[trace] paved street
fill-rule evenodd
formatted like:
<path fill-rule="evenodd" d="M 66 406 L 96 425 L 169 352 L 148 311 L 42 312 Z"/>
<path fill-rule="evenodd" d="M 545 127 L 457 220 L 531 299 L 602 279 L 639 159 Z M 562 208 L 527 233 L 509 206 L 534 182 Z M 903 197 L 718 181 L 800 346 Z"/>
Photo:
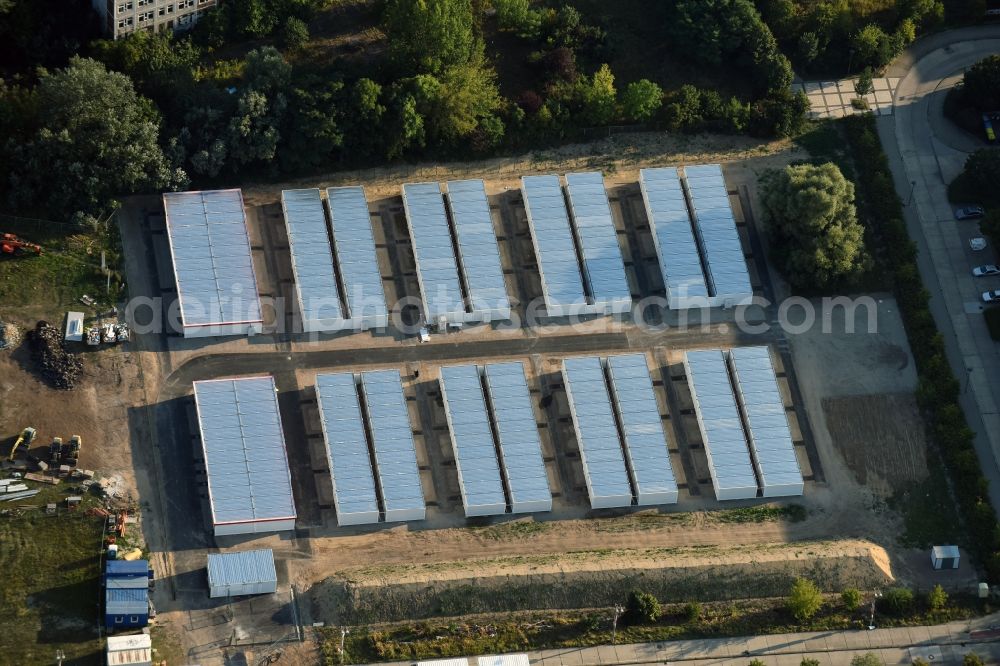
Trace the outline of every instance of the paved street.
<path fill-rule="evenodd" d="M 962 387 L 961 401 L 973 430 L 977 433 L 976 445 L 984 472 L 991 483 L 991 500 L 1000 507 L 1000 417 L 995 380 L 1000 374 L 1000 355 L 986 328 L 979 293 L 1000 286 L 995 279 L 972 278 L 970 267 L 993 260 L 992 251 L 975 253 L 968 246 L 968 238 L 979 234 L 975 222 L 955 222 L 947 196 L 947 184 L 961 169 L 967 155 L 980 144 L 955 128 L 941 116 L 945 91 L 959 81 L 963 70 L 987 55 L 1000 51 L 1000 26 L 945 32 L 915 46 L 913 55 L 904 58 L 894 73 L 903 74 L 896 92 L 895 115 L 878 119 L 879 131 L 893 170 L 897 189 L 905 204 L 905 220 L 920 251 L 919 266 L 925 283 L 931 294 L 931 309 L 944 336 L 950 363 Z"/>
<path fill-rule="evenodd" d="M 853 107 L 852 100 L 857 97 L 855 90 L 855 79 L 849 78 L 838 81 L 812 81 L 792 84 L 792 90 L 796 92 L 802 91 L 806 94 L 810 104 L 810 117 L 822 119 L 837 118 L 865 112 Z M 875 115 L 891 115 L 893 108 L 893 94 L 900 81 L 899 77 L 879 77 L 872 80 L 873 92 L 865 95 L 868 107 Z"/>
<path fill-rule="evenodd" d="M 690 640 L 535 651 L 527 653 L 533 666 L 575 666 L 678 663 L 723 666 L 747 666 L 751 659 L 759 659 L 769 666 L 798 666 L 803 658 L 808 657 L 818 660 L 824 666 L 845 666 L 855 656 L 874 651 L 887 665 L 912 663 L 913 659 L 920 657 L 931 663 L 959 664 L 966 653 L 975 652 L 988 663 L 1000 662 L 1000 643 L 996 642 L 997 631 L 990 629 L 1000 623 L 1000 615 L 994 614 L 968 622 L 964 621 L 929 627 L 792 633 L 767 636 Z"/>

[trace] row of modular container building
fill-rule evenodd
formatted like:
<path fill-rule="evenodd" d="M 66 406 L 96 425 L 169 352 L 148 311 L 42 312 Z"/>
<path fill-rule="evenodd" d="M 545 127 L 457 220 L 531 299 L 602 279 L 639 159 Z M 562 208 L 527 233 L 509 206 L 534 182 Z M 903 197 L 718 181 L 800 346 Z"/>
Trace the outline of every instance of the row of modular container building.
<path fill-rule="evenodd" d="M 281 202 L 294 276 L 297 311 L 304 332 L 332 332 L 386 327 L 390 318 L 368 202 L 361 186 L 327 188 L 283 190 Z M 406 183 L 401 189 L 407 229 L 412 244 L 424 320 L 429 324 L 482 323 L 510 319 L 511 309 L 493 212 L 483 180 L 465 180 L 443 183 Z M 520 184 L 541 285 L 545 315 L 552 317 L 629 312 L 633 296 L 603 177 L 598 171 L 523 177 Z M 747 303 L 754 293 L 720 165 L 686 166 L 683 179 L 676 168 L 642 169 L 640 184 L 671 308 L 710 307 Z M 163 200 L 183 336 L 188 337 L 259 334 L 264 325 L 242 193 L 234 190 L 164 193 Z"/>
<path fill-rule="evenodd" d="M 774 366 L 767 346 L 692 351 L 685 353 L 685 369 L 716 495 L 721 500 L 802 495 L 804 484 Z"/>
<path fill-rule="evenodd" d="M 426 508 L 409 405 L 398 369 L 317 374 L 315 392 L 339 526 L 424 520 Z M 658 403 L 646 353 L 572 357 L 563 360 L 563 381 L 592 509 L 677 503 L 678 491 L 664 415 Z M 470 517 L 551 511 L 552 496 L 534 407 L 523 364 L 519 361 L 441 366 L 439 383 L 465 514 Z M 802 495 L 803 482 L 776 372 L 767 346 L 690 352 L 685 355 L 685 368 L 717 500 Z M 274 380 L 269 376 L 194 382 L 194 391 L 214 534 L 218 536 L 289 530 L 295 527 L 296 511 Z"/>

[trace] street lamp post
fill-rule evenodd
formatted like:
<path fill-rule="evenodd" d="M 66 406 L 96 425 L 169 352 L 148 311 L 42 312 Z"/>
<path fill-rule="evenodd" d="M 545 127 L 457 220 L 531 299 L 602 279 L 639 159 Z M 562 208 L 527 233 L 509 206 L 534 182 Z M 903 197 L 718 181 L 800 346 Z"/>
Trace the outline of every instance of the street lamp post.
<path fill-rule="evenodd" d="M 868 626 L 868 630 L 875 630 L 874 620 L 876 607 L 876 601 L 883 596 L 880 591 L 875 591 L 872 597 L 870 611 L 870 621 Z"/>
<path fill-rule="evenodd" d="M 916 182 L 914 179 L 911 183 L 911 187 L 906 204 L 904 205 L 909 206 L 912 202 L 913 196 L 915 188 Z"/>
<path fill-rule="evenodd" d="M 616 644 L 616 638 L 617 624 L 619 617 L 626 611 L 621 605 L 617 605 L 614 607 L 613 624 L 613 629 L 612 644 Z"/>

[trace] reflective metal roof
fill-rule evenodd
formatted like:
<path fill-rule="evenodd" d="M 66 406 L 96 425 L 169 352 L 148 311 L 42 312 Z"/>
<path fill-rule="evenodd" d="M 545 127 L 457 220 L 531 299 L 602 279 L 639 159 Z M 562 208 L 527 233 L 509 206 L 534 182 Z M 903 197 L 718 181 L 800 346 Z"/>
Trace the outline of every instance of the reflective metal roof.
<path fill-rule="evenodd" d="M 631 293 L 624 267 L 622 254 L 615 225 L 611 214 L 603 177 L 600 172 L 567 173 L 566 179 L 572 218 L 581 247 L 584 270 L 587 279 L 594 303 L 631 303 Z"/>
<path fill-rule="evenodd" d="M 730 350 L 731 365 L 741 394 L 741 403 L 747 422 L 751 445 L 764 496 L 801 495 L 803 490 L 803 480 L 796 456 L 783 401 L 768 348 L 764 346 L 734 348 Z"/>
<path fill-rule="evenodd" d="M 707 298 L 708 290 L 699 252 L 692 227 L 684 194 L 676 168 L 664 168 L 642 169 L 640 173 L 640 186 L 669 300 L 675 303 L 685 298 Z"/>
<path fill-rule="evenodd" d="M 542 453 L 536 418 L 532 405 L 522 362 L 490 363 L 485 369 L 491 405 L 502 455 L 501 462 L 507 477 L 512 513 L 551 510 L 552 497 Z"/>
<path fill-rule="evenodd" d="M 379 510 L 368 442 L 358 396 L 357 383 L 353 372 L 316 375 L 316 391 L 332 483 L 338 524 L 362 524 L 378 522 Z"/>
<path fill-rule="evenodd" d="M 672 503 L 677 502 L 677 488 L 658 405 L 651 380 L 645 354 L 612 355 L 608 360 L 608 367 L 615 392 L 615 400 L 625 437 L 626 450 L 632 471 L 638 505 Z"/>
<path fill-rule="evenodd" d="M 384 506 L 386 520 L 391 522 L 401 515 L 407 516 L 404 520 L 423 519 L 425 514 L 425 505 L 416 458 L 413 436 L 399 372 L 395 370 L 362 372 L 362 384 L 369 421 L 372 430 L 373 446 Z"/>
<path fill-rule="evenodd" d="M 327 231 L 326 216 L 319 189 L 282 190 L 282 204 L 300 312 L 305 330 L 336 330 L 343 324 L 343 317 L 334 265 L 334 260 Z"/>
<path fill-rule="evenodd" d="M 441 384 L 465 511 L 467 516 L 504 514 L 506 510 L 506 501 L 495 444 L 483 392 L 479 368 L 474 365 L 446 366 L 441 368 Z"/>
<path fill-rule="evenodd" d="M 105 615 L 131 615 L 144 616 L 148 614 L 148 584 L 146 587 L 130 589 L 109 588 L 105 590 L 105 598 L 106 602 Z"/>
<path fill-rule="evenodd" d="M 292 487 L 273 377 L 267 376 L 253 378 L 194 381 L 194 392 L 201 433 L 214 524 L 253 522 L 296 518 Z"/>
<path fill-rule="evenodd" d="M 601 360 L 597 357 L 576 357 L 563 360 L 566 380 L 566 388 L 577 433 L 580 452 L 592 508 L 629 506 L 633 498 L 620 439 L 608 392 Z"/>
<path fill-rule="evenodd" d="M 756 497 L 757 482 L 724 355 L 720 349 L 685 352 L 685 363 L 687 375 L 717 497 L 721 500 Z"/>
<path fill-rule="evenodd" d="M 447 182 L 447 194 L 456 236 L 461 266 L 469 292 L 470 303 L 473 311 L 494 312 L 503 317 L 509 317 L 510 307 L 489 203 L 482 180 L 463 180 Z"/>
<path fill-rule="evenodd" d="M 536 252 L 546 306 L 550 308 L 587 303 L 580 266 L 573 238 L 559 177 L 555 175 L 522 176 L 523 200 Z"/>
<path fill-rule="evenodd" d="M 344 289 L 342 296 L 347 316 L 353 319 L 368 317 L 387 317 L 387 307 L 372 229 L 371 217 L 363 188 L 359 186 L 327 188 L 327 196 L 331 217 L 331 224 L 338 264 Z"/>
<path fill-rule="evenodd" d="M 176 279 L 182 325 L 186 327 L 262 322 L 261 312 L 241 192 L 237 189 L 215 191 L 163 193 L 166 225 Z"/>
<path fill-rule="evenodd" d="M 453 244 L 441 191 L 437 183 L 411 183 L 402 185 L 404 207 L 410 231 L 425 310 L 425 317 L 430 321 L 442 316 L 464 315 L 465 309 Z"/>
<path fill-rule="evenodd" d="M 741 299 L 753 295 L 745 257 L 731 207 L 720 164 L 711 164 L 685 167 L 685 180 L 690 197 L 694 216 L 700 235 L 714 296 Z"/>
<path fill-rule="evenodd" d="M 208 553 L 207 558 L 208 579 L 210 587 L 225 587 L 278 581 L 274 562 L 273 551 L 268 548 L 248 551 L 221 553 Z"/>

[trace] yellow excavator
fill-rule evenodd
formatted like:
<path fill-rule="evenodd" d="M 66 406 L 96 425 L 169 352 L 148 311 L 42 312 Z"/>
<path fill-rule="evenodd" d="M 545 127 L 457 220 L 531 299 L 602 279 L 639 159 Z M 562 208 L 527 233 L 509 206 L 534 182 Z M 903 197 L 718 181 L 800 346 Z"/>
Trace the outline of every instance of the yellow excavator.
<path fill-rule="evenodd" d="M 17 453 L 22 447 L 26 450 L 29 448 L 36 435 L 36 429 L 32 427 L 26 427 L 14 444 L 8 457 L 8 461 L 13 462 Z"/>

